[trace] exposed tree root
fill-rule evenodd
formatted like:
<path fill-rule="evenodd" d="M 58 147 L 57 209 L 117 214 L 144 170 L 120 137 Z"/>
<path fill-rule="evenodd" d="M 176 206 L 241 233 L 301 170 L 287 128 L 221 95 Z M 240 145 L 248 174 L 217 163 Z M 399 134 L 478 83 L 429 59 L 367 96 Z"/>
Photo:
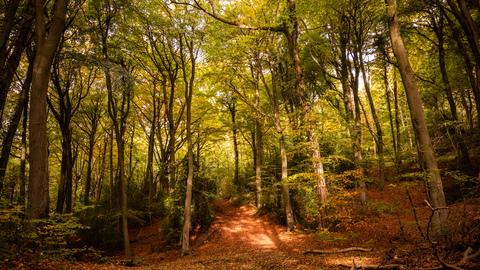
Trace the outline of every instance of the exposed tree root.
<path fill-rule="evenodd" d="M 370 249 L 357 247 L 352 247 L 350 248 L 343 249 L 337 250 L 317 250 L 311 249 L 304 252 L 303 254 L 313 253 L 314 254 L 330 254 L 343 253 L 352 251 L 356 251 L 369 252 L 373 250 L 371 247 Z"/>

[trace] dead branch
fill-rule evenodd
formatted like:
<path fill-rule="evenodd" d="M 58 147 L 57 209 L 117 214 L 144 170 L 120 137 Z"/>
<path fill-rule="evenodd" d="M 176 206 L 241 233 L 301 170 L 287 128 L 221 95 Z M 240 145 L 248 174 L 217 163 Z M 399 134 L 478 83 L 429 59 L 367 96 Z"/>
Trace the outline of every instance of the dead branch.
<path fill-rule="evenodd" d="M 402 270 L 407 269 L 405 265 L 399 264 L 391 264 L 389 265 L 372 265 L 354 266 L 340 265 L 338 266 L 346 267 L 353 270 L 356 269 L 381 269 L 386 270 L 395 269 Z"/>
<path fill-rule="evenodd" d="M 304 252 L 303 254 L 306 254 L 310 253 L 315 254 L 330 254 L 343 253 L 352 251 L 356 251 L 369 252 L 373 250 L 372 248 L 369 249 L 365 248 L 355 247 L 351 247 L 349 248 L 337 250 L 317 250 L 311 249 Z"/>

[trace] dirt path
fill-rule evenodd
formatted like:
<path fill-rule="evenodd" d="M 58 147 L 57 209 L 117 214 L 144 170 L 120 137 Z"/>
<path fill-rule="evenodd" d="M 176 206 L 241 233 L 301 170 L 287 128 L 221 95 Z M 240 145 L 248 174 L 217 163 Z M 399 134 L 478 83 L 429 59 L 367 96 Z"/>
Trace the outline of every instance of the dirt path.
<path fill-rule="evenodd" d="M 160 230 L 161 220 L 156 220 L 141 228 L 130 230 L 135 267 L 123 267 L 118 264 L 124 260 L 120 257 L 101 265 L 79 262 L 69 269 L 326 269 L 342 269 L 339 265 L 352 265 L 353 260 L 356 265 L 391 263 L 397 263 L 397 259 L 404 264 L 427 267 L 438 266 L 432 254 L 428 254 L 429 247 L 416 246 L 423 243 L 416 227 L 407 224 L 414 224 L 413 214 L 409 210 L 410 200 L 404 196 L 393 186 L 388 186 L 381 192 L 373 190 L 368 191 L 373 205 L 358 214 L 366 218 L 362 221 L 356 222 L 345 229 L 319 235 L 312 233 L 302 233 L 300 229 L 292 233 L 286 233 L 284 227 L 269 220 L 267 216 L 256 216 L 254 208 L 248 205 L 237 207 L 232 206 L 228 201 L 215 201 L 215 221 L 207 232 L 200 233 L 193 231 L 192 236 L 192 253 L 180 259 L 180 250 L 168 250 Z M 333 250 L 352 247 L 374 248 L 372 252 L 354 252 L 319 255 L 310 254 L 304 255 L 303 252 L 310 249 Z M 425 196 L 422 192 L 412 192 L 413 202 L 418 208 L 417 213 L 422 217 L 428 216 L 428 209 L 421 206 Z M 445 256 L 452 262 L 457 262 L 461 258 L 463 250 Z M 427 220 L 423 218 L 421 226 L 425 229 Z M 457 211 L 452 210 L 452 221 Z M 458 205 L 451 209 L 460 209 Z M 476 208 L 468 211 L 480 211 Z M 474 269 L 479 264 L 472 264 Z"/>
<path fill-rule="evenodd" d="M 233 207 L 228 201 L 215 201 L 215 213 L 216 217 L 209 231 L 201 234 L 193 235 L 192 244 L 192 251 L 190 255 L 180 258 L 180 250 L 161 251 L 165 247 L 158 229 L 160 225 L 158 221 L 140 230 L 131 232 L 133 241 L 132 248 L 136 261 L 137 269 L 335 269 L 340 262 L 338 258 L 345 258 L 349 261 L 354 258 L 358 262 L 368 262 L 359 254 L 334 256 L 312 255 L 304 255 L 303 252 L 308 249 L 329 248 L 333 247 L 332 243 L 320 239 L 313 234 L 291 233 L 286 233 L 284 227 L 269 221 L 266 216 L 257 216 L 254 209 L 250 206 Z M 118 269 L 118 265 L 107 269 Z"/>

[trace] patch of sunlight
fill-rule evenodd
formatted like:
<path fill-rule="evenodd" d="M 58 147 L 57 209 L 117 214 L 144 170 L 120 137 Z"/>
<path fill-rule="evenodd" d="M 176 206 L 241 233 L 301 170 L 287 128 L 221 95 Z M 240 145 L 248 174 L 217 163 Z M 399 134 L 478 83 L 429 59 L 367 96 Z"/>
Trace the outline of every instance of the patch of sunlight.
<path fill-rule="evenodd" d="M 249 237 L 252 244 L 263 248 L 276 248 L 277 246 L 272 240 L 272 239 L 267 236 L 263 234 L 257 234 L 249 236 Z"/>

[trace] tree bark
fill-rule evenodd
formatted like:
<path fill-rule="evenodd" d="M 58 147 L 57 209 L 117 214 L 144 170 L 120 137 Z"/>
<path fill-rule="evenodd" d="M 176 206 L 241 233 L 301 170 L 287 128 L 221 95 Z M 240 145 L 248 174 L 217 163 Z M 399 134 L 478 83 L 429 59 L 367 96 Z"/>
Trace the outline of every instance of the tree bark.
<path fill-rule="evenodd" d="M 23 84 L 21 93 L 19 98 L 13 115 L 7 130 L 2 146 L 0 158 L 0 193 L 2 192 L 4 181 L 4 179 L 9 159 L 13 140 L 23 113 L 28 111 L 24 110 L 25 106 L 28 106 L 28 100 L 33 71 L 33 59 L 31 59 L 28 67 L 27 76 Z"/>
<path fill-rule="evenodd" d="M 90 188 L 91 190 L 93 168 L 92 167 L 95 144 L 97 140 L 96 132 L 97 133 L 98 126 L 101 116 L 100 100 L 98 99 L 93 101 L 91 110 L 84 113 L 85 117 L 85 122 L 91 127 L 87 130 L 83 130 L 88 134 L 88 139 L 89 145 L 88 143 L 87 172 L 85 186 L 84 205 L 87 206 L 90 204 Z"/>
<path fill-rule="evenodd" d="M 155 88 L 156 89 L 155 83 L 154 82 L 152 100 L 153 98 L 153 115 L 152 120 L 149 137 L 147 160 L 147 166 L 145 174 L 145 178 L 144 182 L 148 184 L 148 211 L 150 212 L 152 211 L 153 191 L 153 172 L 154 174 L 153 165 L 153 161 L 155 141 L 155 133 L 157 118 L 157 108 L 156 101 L 157 101 Z"/>
<path fill-rule="evenodd" d="M 22 147 L 21 154 L 19 182 L 19 190 L 18 205 L 23 206 L 25 205 L 26 189 L 26 159 L 27 153 L 26 155 L 27 147 L 27 137 L 28 121 L 27 123 L 28 117 L 28 97 L 25 101 L 24 109 L 23 114 L 23 119 L 22 140 L 21 138 Z"/>
<path fill-rule="evenodd" d="M 444 89 L 450 109 L 452 116 L 453 123 L 455 127 L 454 132 L 454 143 L 456 144 L 456 148 L 459 149 L 458 158 L 458 166 L 464 171 L 469 171 L 469 174 L 473 175 L 476 174 L 472 170 L 473 167 L 471 163 L 467 147 L 463 138 L 462 133 L 464 133 L 458 119 L 457 109 L 454 98 L 452 92 L 452 88 L 450 84 L 446 68 L 445 60 L 444 35 L 444 17 L 441 13 L 437 23 L 435 16 L 434 18 L 432 14 L 432 20 L 433 29 L 438 40 L 439 60 L 440 69 L 444 85 Z"/>
<path fill-rule="evenodd" d="M 272 75 L 272 89 L 271 91 L 260 69 L 260 76 L 267 92 L 269 96 L 270 102 L 274 116 L 274 122 L 277 133 L 279 138 L 279 142 L 281 159 L 281 182 L 283 183 L 282 187 L 284 199 L 284 205 L 287 217 L 286 219 L 287 223 L 287 231 L 293 230 L 294 226 L 294 220 L 293 211 L 290 200 L 289 192 L 289 188 L 286 184 L 288 177 L 288 161 L 286 153 L 286 145 L 280 118 L 279 111 L 275 78 L 276 73 L 273 67 L 274 65 L 270 55 L 269 63 L 270 67 L 270 71 Z M 270 54 L 270 51 L 267 52 Z"/>
<path fill-rule="evenodd" d="M 260 209 L 262 206 L 262 175 L 263 153 L 263 130 L 261 122 L 261 114 L 257 112 L 255 120 L 255 177 L 256 195 L 256 199 L 257 209 Z M 260 63 L 256 63 L 256 70 L 253 72 L 255 93 L 255 107 L 260 110 L 260 95 L 258 82 L 260 70 L 258 64 Z"/>
<path fill-rule="evenodd" d="M 192 121 L 191 120 L 191 107 L 195 75 L 195 62 L 196 58 L 194 50 L 194 40 L 189 41 L 185 40 L 186 45 L 188 49 L 188 61 L 183 53 L 183 42 L 180 38 L 180 48 L 183 72 L 183 76 L 185 85 L 185 95 L 187 111 L 187 116 L 186 131 L 187 140 L 188 170 L 184 216 L 184 222 L 182 238 L 182 256 L 190 253 L 190 240 L 189 236 L 191 217 L 191 211 L 192 191 L 194 167 L 192 135 L 191 128 Z M 191 63 L 190 78 L 187 77 L 187 61 Z"/>
<path fill-rule="evenodd" d="M 376 112 L 376 110 L 372 95 L 370 89 L 370 85 L 368 81 L 362 54 L 360 54 L 360 64 L 363 76 L 364 81 L 365 89 L 372 114 L 373 120 L 375 127 L 376 133 L 374 139 L 377 145 L 377 149 L 379 170 L 379 190 L 383 190 L 385 183 L 385 170 L 383 144 L 383 134 L 380 122 Z"/>
<path fill-rule="evenodd" d="M 68 0 L 59 0 L 55 1 L 53 15 L 53 19 L 49 27 L 48 37 L 47 38 L 44 5 L 45 1 L 41 0 L 35 0 L 36 28 L 36 44 L 37 46 L 32 79 L 31 92 L 30 127 L 29 139 L 30 145 L 30 169 L 28 189 L 27 219 L 42 219 L 48 217 L 49 204 L 48 157 L 47 116 L 47 94 L 51 65 L 61 37 L 64 31 Z"/>
<path fill-rule="evenodd" d="M 130 244 L 128 228 L 127 201 L 127 195 L 125 173 L 125 137 L 124 139 L 127 119 L 130 109 L 130 103 L 133 93 L 131 87 L 122 75 L 120 79 L 124 88 L 121 92 L 122 94 L 120 98 L 116 98 L 113 94 L 112 75 L 110 70 L 107 66 L 104 71 L 105 73 L 106 85 L 108 97 L 108 112 L 113 124 L 112 139 L 112 149 L 113 147 L 113 130 L 115 133 L 115 138 L 117 146 L 117 165 L 119 181 L 119 197 L 121 209 L 121 226 L 123 235 L 125 254 L 125 260 L 130 263 L 132 263 L 132 256 Z M 99 22 L 101 32 L 103 57 L 106 61 L 110 61 L 108 50 L 107 40 L 110 34 L 110 30 L 111 22 L 113 18 L 113 14 L 110 13 L 106 15 L 105 23 Z M 111 196 L 112 194 L 113 183 L 111 182 Z M 126 68 L 123 62 L 121 62 L 122 68 Z M 110 6 L 107 6 L 108 10 L 112 10 Z M 113 199 L 111 197 L 111 204 Z M 113 178 L 111 174 L 112 180 L 113 182 Z"/>
<path fill-rule="evenodd" d="M 442 183 L 436 161 L 433 154 L 433 150 L 424 115 L 421 98 L 419 94 L 414 74 L 409 62 L 407 52 L 405 49 L 400 33 L 398 19 L 396 11 L 396 0 L 386 0 L 387 8 L 388 25 L 394 53 L 397 60 L 407 96 L 412 122 L 416 137 L 419 143 L 419 153 L 426 167 L 429 178 L 425 180 L 428 191 L 428 198 L 433 207 L 439 209 L 434 213 L 433 224 L 433 230 L 437 236 L 443 236 L 449 233 L 450 229 Z"/>

